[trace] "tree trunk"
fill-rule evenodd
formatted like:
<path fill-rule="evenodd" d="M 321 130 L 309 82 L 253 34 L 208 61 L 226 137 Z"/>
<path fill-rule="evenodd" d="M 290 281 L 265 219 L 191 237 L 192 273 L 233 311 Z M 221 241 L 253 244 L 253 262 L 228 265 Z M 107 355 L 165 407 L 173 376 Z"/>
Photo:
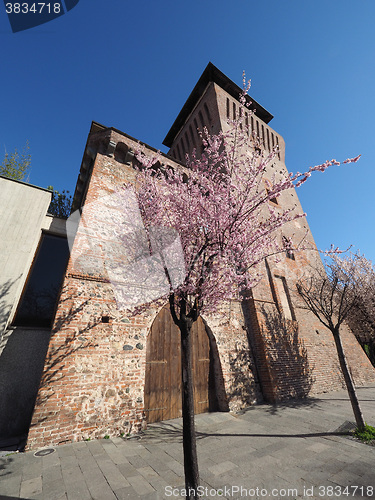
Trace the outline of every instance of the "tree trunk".
<path fill-rule="evenodd" d="M 185 485 L 187 492 L 187 499 L 194 500 L 198 499 L 198 494 L 197 490 L 199 483 L 199 477 L 196 444 L 196 438 L 194 414 L 194 393 L 192 361 L 191 329 L 193 321 L 182 314 L 180 318 L 179 326 L 181 334 L 181 363 L 182 385 L 182 405 L 183 427 L 183 447 L 184 459 Z"/>
<path fill-rule="evenodd" d="M 335 342 L 339 360 L 340 365 L 344 378 L 347 389 L 357 425 L 358 429 L 362 429 L 365 427 L 365 423 L 363 417 L 355 389 L 352 378 L 349 371 L 345 355 L 344 353 L 340 335 L 338 330 L 332 331 Z"/>

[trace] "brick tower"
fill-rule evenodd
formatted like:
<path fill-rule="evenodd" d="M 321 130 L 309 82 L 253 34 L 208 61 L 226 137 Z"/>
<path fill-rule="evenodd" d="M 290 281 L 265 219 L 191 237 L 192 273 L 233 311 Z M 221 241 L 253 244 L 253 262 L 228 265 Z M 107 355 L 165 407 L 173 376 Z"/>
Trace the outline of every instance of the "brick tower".
<path fill-rule="evenodd" d="M 167 308 L 153 307 L 136 317 L 128 317 L 117 307 L 115 295 L 102 256 L 105 248 L 120 252 L 114 236 L 115 223 L 122 214 L 110 209 L 109 197 L 133 175 L 134 154 L 138 141 L 118 130 L 93 123 L 88 137 L 74 198 L 73 210 L 84 210 L 84 218 L 79 222 L 55 318 L 49 350 L 29 436 L 29 447 L 138 431 L 148 422 L 179 417 L 179 342 Z M 196 380 L 196 412 L 235 410 L 262 400 L 273 402 L 339 389 L 343 384 L 332 336 L 303 305 L 296 292 L 296 279 L 309 269 L 322 265 L 306 220 L 302 218 L 283 228 L 279 241 L 304 239 L 310 249 L 296 253 L 286 249 L 282 259 L 268 258 L 264 264 L 262 280 L 244 301 L 234 300 L 224 306 L 226 318 L 211 316 L 201 318 L 194 334 L 195 342 L 194 361 Z M 199 129 L 206 126 L 212 134 L 224 130 L 239 111 L 240 88 L 210 63 L 190 95 L 163 142 L 170 149 L 168 155 L 161 155 L 160 164 L 180 169 L 186 153 L 200 147 Z M 277 145 L 280 151 L 265 175 L 265 183 L 275 173 L 286 173 L 284 139 L 268 125 L 273 116 L 253 99 L 250 107 L 255 113 L 248 119 L 255 138 L 248 146 L 270 150 Z M 347 329 L 343 334 L 343 341 L 354 380 L 359 385 L 375 381 L 375 372 L 352 333 Z M 274 200 L 275 209 L 293 207 L 302 212 L 296 192 L 291 190 Z M 144 144 L 146 154 L 155 154 L 154 149 Z"/>
<path fill-rule="evenodd" d="M 297 293 L 296 284 L 298 278 L 322 267 L 322 263 L 306 218 L 302 218 L 283 227 L 279 238 L 286 245 L 285 255 L 276 259 L 269 258 L 265 260 L 262 282 L 254 288 L 244 310 L 248 320 L 246 325 L 249 332 L 249 339 L 263 396 L 268 401 L 277 401 L 290 397 L 302 397 L 308 394 L 331 391 L 340 386 L 341 377 L 336 353 L 331 334 L 306 308 Z M 170 148 L 169 155 L 181 161 L 185 154 L 201 146 L 197 129 L 205 127 L 213 134 L 228 130 L 228 121 L 237 119 L 239 111 L 239 95 L 242 90 L 213 65 L 209 63 L 164 140 L 164 144 Z M 282 137 L 268 125 L 273 116 L 253 99 L 249 98 L 249 108 L 254 112 L 247 120 L 255 140 L 249 142 L 249 148 L 260 148 L 270 152 L 277 145 L 279 153 L 264 175 L 264 182 L 269 184 L 274 174 L 288 174 L 285 159 L 285 143 Z M 352 374 L 358 384 L 373 379 L 375 373 L 351 332 L 347 329 L 343 334 Z M 275 210 L 295 208 L 299 213 L 303 213 L 296 191 L 289 190 L 273 201 Z M 304 241 L 304 247 L 312 250 L 294 252 L 287 250 L 287 243 L 293 238 L 294 242 Z"/>

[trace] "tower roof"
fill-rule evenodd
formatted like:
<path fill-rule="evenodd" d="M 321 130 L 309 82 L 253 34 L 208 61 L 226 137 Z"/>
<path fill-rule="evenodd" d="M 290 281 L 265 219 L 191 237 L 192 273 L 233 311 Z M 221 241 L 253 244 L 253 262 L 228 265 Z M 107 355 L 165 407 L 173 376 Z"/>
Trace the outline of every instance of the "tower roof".
<path fill-rule="evenodd" d="M 163 144 L 170 148 L 175 137 L 183 125 L 207 87 L 208 83 L 213 82 L 218 85 L 229 94 L 236 99 L 238 99 L 242 89 L 225 75 L 215 66 L 210 62 L 209 62 L 191 93 L 185 103 L 165 138 Z M 266 123 L 269 123 L 274 116 L 248 95 L 247 97 L 250 107 L 260 119 Z"/>

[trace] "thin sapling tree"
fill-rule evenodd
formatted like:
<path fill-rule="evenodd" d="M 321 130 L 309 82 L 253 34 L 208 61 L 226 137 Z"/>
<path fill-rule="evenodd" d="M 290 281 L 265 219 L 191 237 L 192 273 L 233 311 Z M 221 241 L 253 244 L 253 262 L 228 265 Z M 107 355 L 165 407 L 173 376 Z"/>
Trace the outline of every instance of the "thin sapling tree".
<path fill-rule="evenodd" d="M 359 252 L 355 252 L 340 258 L 338 255 L 334 262 L 334 267 L 341 270 L 341 272 L 346 273 L 352 268 L 355 272 L 351 276 L 350 285 L 355 291 L 358 296 L 358 300 L 353 308 L 349 313 L 347 321 L 351 329 L 361 344 L 373 365 L 375 366 L 375 267 L 372 262 Z"/>
<path fill-rule="evenodd" d="M 340 366 L 348 393 L 358 429 L 361 431 L 365 428 L 365 424 L 352 377 L 349 370 L 341 339 L 341 330 L 345 322 L 351 321 L 369 325 L 373 320 L 375 284 L 373 267 L 370 261 L 358 254 L 351 254 L 346 257 L 334 254 L 327 258 L 325 269 L 316 270 L 309 277 L 301 279 L 298 284 L 298 291 L 308 308 L 319 320 L 322 324 L 330 330 L 333 336 L 338 356 Z"/>

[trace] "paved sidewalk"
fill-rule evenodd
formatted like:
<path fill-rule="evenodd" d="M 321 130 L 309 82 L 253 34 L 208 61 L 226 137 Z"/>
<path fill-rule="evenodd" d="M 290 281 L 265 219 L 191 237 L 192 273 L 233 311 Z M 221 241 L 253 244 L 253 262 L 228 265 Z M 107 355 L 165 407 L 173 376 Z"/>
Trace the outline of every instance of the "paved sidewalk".
<path fill-rule="evenodd" d="M 356 441 L 340 432 L 354 419 L 346 392 L 340 391 L 315 398 L 283 404 L 254 406 L 237 416 L 226 413 L 201 414 L 196 417 L 198 436 L 198 452 L 202 489 L 201 499 L 277 498 L 300 499 L 375 498 L 375 448 Z M 184 486 L 181 435 L 181 418 L 152 425 L 142 436 L 126 440 L 119 437 L 110 439 L 61 445 L 51 454 L 38 457 L 32 452 L 14 454 L 0 458 L 0 500 L 12 498 L 55 500 L 116 500 L 131 499 L 154 500 L 183 498 L 177 494 Z M 358 388 L 363 414 L 368 423 L 375 425 L 375 387 Z"/>

